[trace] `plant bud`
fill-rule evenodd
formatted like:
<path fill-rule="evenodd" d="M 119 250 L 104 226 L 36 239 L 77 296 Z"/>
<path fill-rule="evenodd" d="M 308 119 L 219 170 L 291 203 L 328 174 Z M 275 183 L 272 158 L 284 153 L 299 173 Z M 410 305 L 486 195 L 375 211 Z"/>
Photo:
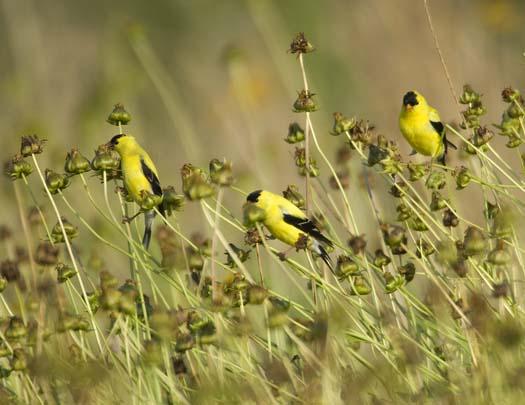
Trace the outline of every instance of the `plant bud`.
<path fill-rule="evenodd" d="M 65 264 L 61 263 L 60 263 L 56 265 L 57 276 L 57 280 L 60 284 L 65 282 L 77 274 L 77 272 L 71 267 Z"/>
<path fill-rule="evenodd" d="M 480 100 L 480 95 L 473 90 L 471 86 L 467 84 L 463 88 L 463 92 L 459 100 L 461 104 L 463 104 L 467 105 L 476 102 Z"/>
<path fill-rule="evenodd" d="M 428 189 L 433 190 L 438 190 L 443 188 L 446 184 L 446 182 L 445 173 L 440 171 L 432 171 L 427 178 L 426 182 L 425 184 Z"/>
<path fill-rule="evenodd" d="M 203 199 L 213 196 L 215 193 L 215 188 L 209 183 L 205 173 L 201 168 L 197 168 L 190 164 L 184 164 L 181 170 L 181 174 L 183 187 L 183 191 L 187 198 L 192 201 Z"/>
<path fill-rule="evenodd" d="M 288 130 L 288 134 L 285 140 L 287 143 L 292 144 L 298 143 L 304 141 L 305 137 L 305 135 L 304 131 L 300 126 L 298 123 L 295 122 L 290 124 Z"/>
<path fill-rule="evenodd" d="M 162 205 L 164 208 L 166 215 L 171 216 L 174 211 L 181 211 L 185 203 L 185 199 L 184 195 L 176 193 L 176 192 L 173 186 L 169 186 L 163 189 Z"/>
<path fill-rule="evenodd" d="M 372 291 L 371 288 L 363 276 L 357 275 L 352 278 L 352 285 L 351 294 L 354 295 L 368 295 Z"/>
<path fill-rule="evenodd" d="M 504 102 L 509 103 L 516 101 L 520 103 L 524 103 L 523 102 L 520 92 L 510 87 L 506 87 L 502 92 L 502 98 Z"/>
<path fill-rule="evenodd" d="M 513 231 L 512 225 L 514 217 L 510 208 L 504 207 L 502 210 L 495 213 L 493 219 L 493 223 L 491 229 L 491 233 L 492 237 L 499 238 L 507 238 L 511 236 Z"/>
<path fill-rule="evenodd" d="M 76 238 L 78 235 L 78 228 L 73 225 L 66 219 L 62 216 L 62 224 L 66 235 L 69 240 Z M 52 229 L 51 236 L 55 244 L 56 243 L 60 243 L 64 242 L 64 235 L 62 231 L 62 227 L 58 221 Z"/>
<path fill-rule="evenodd" d="M 417 251 L 416 252 L 417 257 L 421 258 L 423 257 L 427 257 L 431 255 L 435 252 L 435 248 L 427 241 L 423 239 L 421 239 L 416 242 Z"/>
<path fill-rule="evenodd" d="M 22 371 L 26 369 L 28 364 L 27 353 L 23 350 L 25 349 L 18 348 L 14 349 L 13 356 L 10 360 L 10 365 L 12 370 L 15 371 Z"/>
<path fill-rule="evenodd" d="M 13 316 L 9 318 L 9 323 L 5 331 L 5 335 L 8 340 L 13 341 L 19 340 L 24 337 L 28 335 L 28 330 L 24 323 L 22 319 L 17 316 Z"/>
<path fill-rule="evenodd" d="M 123 125 L 127 125 L 131 119 L 131 115 L 126 111 L 122 103 L 118 103 L 113 106 L 115 107 L 114 108 L 112 112 L 111 112 L 106 120 L 109 123 L 116 126 Z"/>
<path fill-rule="evenodd" d="M 289 49 L 289 52 L 293 54 L 303 54 L 313 52 L 315 49 L 311 43 L 306 39 L 304 34 L 303 32 L 299 32 L 295 37 L 292 42 Z"/>
<path fill-rule="evenodd" d="M 188 265 L 191 271 L 192 270 L 200 271 L 203 269 L 204 265 L 204 259 L 200 252 L 192 249 L 191 250 L 188 256 Z"/>
<path fill-rule="evenodd" d="M 374 145 L 375 144 L 370 144 L 369 147 L 369 152 L 367 162 L 368 166 L 372 167 L 382 161 L 388 157 L 388 151 L 384 148 L 383 147 Z"/>
<path fill-rule="evenodd" d="M 406 232 L 404 228 L 396 225 L 382 224 L 381 228 L 383 235 L 384 242 L 391 248 L 400 246 L 402 244 L 407 244 L 407 239 Z"/>
<path fill-rule="evenodd" d="M 45 178 L 46 184 L 51 194 L 55 194 L 61 191 L 69 186 L 70 182 L 69 178 L 66 175 L 57 173 L 49 169 L 45 169 Z"/>
<path fill-rule="evenodd" d="M 396 291 L 404 285 L 405 285 L 406 281 L 404 276 L 402 275 L 398 275 L 394 277 L 390 272 L 386 272 L 384 275 L 385 283 L 385 290 L 388 294 L 392 293 Z"/>
<path fill-rule="evenodd" d="M 256 285 L 253 285 L 248 288 L 248 300 L 249 304 L 255 305 L 259 305 L 263 303 L 266 299 L 268 296 L 268 291 L 264 288 L 260 286 Z"/>
<path fill-rule="evenodd" d="M 428 226 L 426 224 L 420 216 L 412 216 L 407 222 L 408 227 L 414 231 L 423 232 L 428 230 Z"/>
<path fill-rule="evenodd" d="M 305 200 L 303 196 L 299 191 L 298 187 L 295 185 L 289 185 L 286 190 L 282 192 L 283 197 L 290 201 L 291 202 L 296 206 L 301 209 L 305 209 Z"/>
<path fill-rule="evenodd" d="M 297 98 L 293 105 L 293 111 L 297 113 L 306 112 L 313 112 L 318 110 L 318 106 L 313 99 L 314 94 L 308 90 L 301 90 L 298 94 Z"/>
<path fill-rule="evenodd" d="M 77 149 L 73 149 L 67 154 L 66 158 L 65 165 L 64 169 L 66 173 L 73 175 L 83 173 L 91 170 L 91 165 L 88 159 L 81 155 Z"/>
<path fill-rule="evenodd" d="M 333 128 L 331 134 L 337 136 L 341 134 L 351 130 L 355 127 L 357 122 L 355 118 L 350 119 L 345 117 L 339 112 L 333 113 L 334 121 Z"/>
<path fill-rule="evenodd" d="M 49 266 L 56 265 L 58 261 L 59 250 L 58 246 L 54 246 L 50 243 L 46 241 L 39 243 L 36 251 L 35 258 L 36 263 L 42 266 Z"/>
<path fill-rule="evenodd" d="M 243 263 L 249 258 L 250 250 L 244 250 L 238 247 L 231 243 L 230 242 L 229 246 L 235 255 L 239 260 L 242 264 Z M 225 252 L 227 259 L 226 265 L 231 268 L 233 268 L 237 267 L 237 264 L 228 251 Z"/>
<path fill-rule="evenodd" d="M 115 288 L 107 288 L 102 291 L 102 295 L 100 297 L 100 303 L 102 308 L 109 311 L 117 310 L 119 306 L 122 293 Z"/>
<path fill-rule="evenodd" d="M 353 253 L 357 255 L 363 253 L 366 247 L 367 242 L 366 244 L 365 235 L 364 234 L 360 235 L 351 235 L 348 241 L 348 246 L 352 249 Z"/>
<path fill-rule="evenodd" d="M 211 181 L 216 184 L 223 187 L 228 187 L 232 185 L 234 180 L 232 169 L 232 163 L 225 161 L 222 162 L 216 159 L 211 160 L 209 165 L 210 177 Z"/>
<path fill-rule="evenodd" d="M 416 181 L 420 179 L 425 176 L 428 172 L 428 168 L 426 165 L 420 164 L 415 164 L 411 162 L 409 162 L 407 166 L 407 168 L 409 172 L 409 180 L 412 181 Z"/>
<path fill-rule="evenodd" d="M 430 206 L 431 211 L 438 211 L 443 209 L 447 207 L 448 200 L 443 198 L 439 192 L 437 191 L 433 191 L 432 193 L 432 197 L 431 201 Z"/>
<path fill-rule="evenodd" d="M 403 203 L 398 204 L 396 208 L 396 212 L 398 213 L 397 220 L 398 221 L 402 222 L 407 220 L 411 217 L 412 213 L 410 209 L 406 204 L 402 202 Z"/>
<path fill-rule="evenodd" d="M 30 156 L 34 154 L 39 154 L 43 152 L 43 146 L 46 141 L 45 139 L 41 139 L 36 135 L 21 136 L 21 147 L 20 152 L 22 156 L 26 157 Z"/>
<path fill-rule="evenodd" d="M 463 245 L 464 245 L 464 256 L 472 256 L 483 253 L 487 247 L 487 241 L 483 232 L 473 226 L 469 226 L 466 230 L 465 233 Z"/>
<path fill-rule="evenodd" d="M 243 207 L 243 212 L 244 224 L 248 227 L 254 226 L 256 223 L 263 222 L 266 218 L 266 213 L 264 210 L 253 203 L 245 203 Z"/>
<path fill-rule="evenodd" d="M 455 243 L 448 241 L 443 242 L 438 242 L 437 246 L 438 256 L 437 256 L 440 263 L 447 266 L 451 266 L 457 262 L 459 257 L 457 247 Z"/>
<path fill-rule="evenodd" d="M 195 344 L 195 341 L 192 335 L 188 333 L 182 333 L 177 336 L 175 346 L 175 350 L 180 353 L 189 350 L 193 348 Z"/>
<path fill-rule="evenodd" d="M 98 146 L 97 150 L 95 152 L 95 156 L 91 163 L 93 170 L 100 172 L 107 171 L 105 172 L 112 173 L 118 170 L 120 166 L 120 155 L 107 144 L 103 144 Z"/>
<path fill-rule="evenodd" d="M 502 266 L 506 265 L 511 261 L 512 257 L 510 253 L 502 240 L 499 240 L 495 249 L 492 250 L 487 257 L 487 261 L 492 264 L 498 266 Z"/>
<path fill-rule="evenodd" d="M 391 261 L 391 259 L 387 256 L 385 254 L 381 249 L 375 250 L 374 265 L 381 268 L 388 265 Z"/>
<path fill-rule="evenodd" d="M 100 307 L 100 296 L 98 292 L 93 291 L 87 293 L 87 302 L 91 309 L 92 313 L 96 313 Z"/>
<path fill-rule="evenodd" d="M 405 182 L 401 181 L 396 181 L 398 182 L 394 183 L 390 189 L 389 193 L 395 197 L 396 198 L 400 198 L 407 194 L 408 186 Z"/>
<path fill-rule="evenodd" d="M 355 275 L 359 273 L 359 268 L 358 264 L 349 257 L 345 255 L 342 255 L 338 257 L 335 271 L 335 275 L 341 280 L 345 279 L 352 275 Z"/>
<path fill-rule="evenodd" d="M 402 172 L 402 167 L 399 160 L 397 158 L 393 158 L 389 157 L 390 158 L 383 159 L 380 163 L 382 167 L 382 173 L 392 175 Z"/>
<path fill-rule="evenodd" d="M 504 145 L 508 148 L 515 148 L 519 146 L 523 143 L 523 141 L 520 136 L 512 135 L 511 137 L 510 135 L 508 142 Z"/>
<path fill-rule="evenodd" d="M 459 220 L 455 213 L 450 209 L 448 207 L 444 212 L 442 221 L 444 226 L 447 227 L 454 227 L 458 226 L 459 222 Z"/>
<path fill-rule="evenodd" d="M 407 283 L 408 283 L 413 280 L 413 279 L 415 275 L 415 266 L 412 262 L 408 262 L 404 265 L 397 268 L 398 272 L 403 276 Z"/>
<path fill-rule="evenodd" d="M 470 182 L 472 178 L 472 176 L 470 173 L 469 169 L 463 166 L 459 167 L 461 168 L 457 168 L 454 172 L 455 177 L 456 175 L 456 185 L 458 190 L 464 189 Z"/>
<path fill-rule="evenodd" d="M 28 176 L 32 173 L 33 169 L 30 163 L 23 159 L 22 155 L 16 154 L 13 158 L 4 165 L 4 173 L 11 178 L 12 181 Z"/>

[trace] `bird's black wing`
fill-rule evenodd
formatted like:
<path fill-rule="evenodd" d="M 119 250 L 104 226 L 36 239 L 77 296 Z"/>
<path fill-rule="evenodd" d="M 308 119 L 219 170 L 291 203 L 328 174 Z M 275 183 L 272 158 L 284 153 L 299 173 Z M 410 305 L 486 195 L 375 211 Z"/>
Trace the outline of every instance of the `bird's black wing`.
<path fill-rule="evenodd" d="M 444 154 L 441 156 L 440 161 L 443 164 L 445 164 L 445 156 L 447 155 L 448 151 L 448 147 L 452 147 L 453 149 L 458 150 L 457 149 L 456 145 L 455 145 L 447 139 L 446 134 L 445 128 L 442 122 L 429 120 L 432 126 L 440 135 L 443 141 L 444 147 Z"/>
<path fill-rule="evenodd" d="M 308 218 L 302 218 L 296 217 L 292 215 L 284 213 L 283 216 L 283 221 L 295 227 L 306 234 L 311 236 L 317 240 L 321 241 L 329 246 L 333 246 L 333 243 L 321 233 L 314 223 Z"/>
<path fill-rule="evenodd" d="M 141 165 L 143 173 L 151 185 L 153 193 L 156 195 L 162 196 L 163 192 L 161 187 L 160 182 L 157 176 L 147 165 L 144 160 L 144 159 L 141 158 Z"/>

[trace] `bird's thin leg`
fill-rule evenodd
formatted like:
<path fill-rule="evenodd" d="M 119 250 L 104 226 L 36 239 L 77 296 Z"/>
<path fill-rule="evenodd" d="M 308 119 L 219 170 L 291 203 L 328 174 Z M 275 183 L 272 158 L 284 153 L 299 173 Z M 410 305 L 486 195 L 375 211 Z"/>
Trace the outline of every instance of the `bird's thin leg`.
<path fill-rule="evenodd" d="M 139 212 L 132 216 L 131 217 L 127 216 L 123 217 L 122 219 L 122 223 L 124 224 L 129 223 L 135 219 L 135 218 L 141 214 L 142 214 L 142 211 L 139 211 Z"/>

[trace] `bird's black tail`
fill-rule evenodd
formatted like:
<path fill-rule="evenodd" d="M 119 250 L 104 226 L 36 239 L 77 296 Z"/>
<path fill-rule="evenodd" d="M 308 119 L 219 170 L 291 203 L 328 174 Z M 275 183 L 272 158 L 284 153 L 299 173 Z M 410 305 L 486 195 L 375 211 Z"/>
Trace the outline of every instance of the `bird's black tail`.
<path fill-rule="evenodd" d="M 142 244 L 145 250 L 148 250 L 151 241 L 152 231 L 152 226 L 156 215 L 155 211 L 151 210 L 144 213 L 145 223 L 144 236 L 143 234 Z"/>
<path fill-rule="evenodd" d="M 326 250 L 322 245 L 321 243 L 318 243 L 316 247 L 317 248 L 317 252 L 321 258 L 333 273 L 334 271 L 332 261 L 329 255 Z"/>

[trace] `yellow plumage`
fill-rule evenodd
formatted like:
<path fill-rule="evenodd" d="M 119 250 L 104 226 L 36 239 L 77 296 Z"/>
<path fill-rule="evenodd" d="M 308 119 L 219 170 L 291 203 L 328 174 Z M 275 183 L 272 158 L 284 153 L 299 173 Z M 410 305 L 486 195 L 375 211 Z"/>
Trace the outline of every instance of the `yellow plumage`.
<path fill-rule="evenodd" d="M 123 176 L 125 188 L 134 201 L 140 204 L 142 200 L 141 193 L 145 191 L 151 194 L 157 194 L 153 188 L 151 181 L 146 176 L 143 169 L 143 162 L 155 175 L 158 180 L 158 173 L 156 167 L 147 153 L 138 143 L 132 135 L 125 135 L 117 138 L 115 141 L 114 149 L 118 152 L 121 158 L 121 168 Z"/>
<path fill-rule="evenodd" d="M 328 266 L 332 269 L 330 259 L 325 249 L 325 246 L 333 247 L 332 242 L 322 234 L 313 222 L 306 216 L 304 212 L 287 199 L 279 195 L 266 191 L 258 190 L 248 194 L 247 201 L 254 204 L 260 208 L 265 212 L 265 218 L 263 223 L 270 233 L 277 239 L 292 247 L 296 245 L 302 235 L 310 237 L 312 241 L 311 250 L 319 254 Z"/>
<path fill-rule="evenodd" d="M 113 137 L 109 143 L 119 154 L 121 158 L 121 167 L 125 188 L 134 201 L 141 206 L 141 211 L 144 211 L 145 225 L 144 235 L 142 240 L 143 246 L 147 249 L 149 246 L 151 238 L 151 227 L 156 213 L 151 209 L 157 205 L 162 216 L 164 213 L 162 202 L 163 192 L 159 182 L 157 169 L 147 153 L 137 142 L 133 136 L 124 134 L 120 134 Z M 152 200 L 151 196 L 155 196 L 156 200 Z M 135 217 L 125 219 L 128 221 Z"/>
<path fill-rule="evenodd" d="M 293 225 L 286 223 L 283 219 L 283 214 L 286 213 L 300 219 L 308 220 L 304 212 L 287 199 L 279 195 L 266 191 L 262 191 L 256 204 L 265 211 L 266 215 L 265 221 L 263 223 L 269 231 L 274 237 L 291 246 L 294 246 L 299 239 L 300 235 L 306 233 L 301 231 Z"/>
<path fill-rule="evenodd" d="M 405 138 L 416 152 L 426 156 L 430 156 L 434 158 L 443 157 L 446 151 L 446 139 L 444 136 L 444 128 L 437 111 L 429 105 L 424 97 L 417 92 L 411 91 L 404 96 L 401 111 L 399 118 L 399 126 L 402 133 Z"/>

